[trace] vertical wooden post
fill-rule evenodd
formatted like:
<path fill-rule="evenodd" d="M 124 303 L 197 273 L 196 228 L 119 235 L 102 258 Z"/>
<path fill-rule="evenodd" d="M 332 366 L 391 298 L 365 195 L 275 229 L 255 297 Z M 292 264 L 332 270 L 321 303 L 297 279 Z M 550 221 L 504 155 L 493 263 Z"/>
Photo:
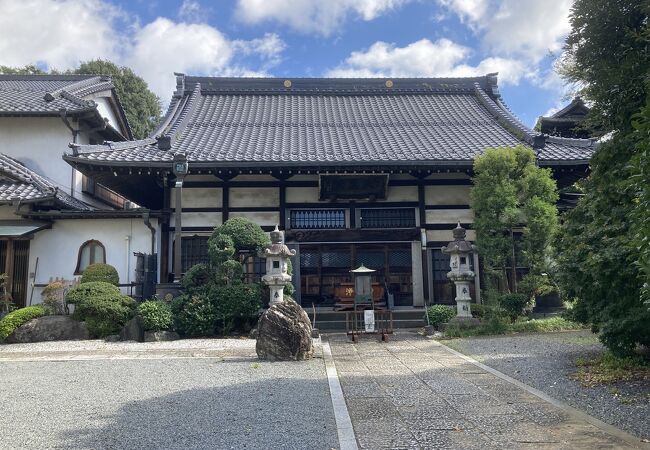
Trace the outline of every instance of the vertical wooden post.
<path fill-rule="evenodd" d="M 423 179 L 419 177 L 418 182 L 418 202 L 420 229 L 426 229 L 426 212 L 425 191 L 425 187 Z M 429 294 L 428 285 L 429 287 L 429 268 L 430 264 L 428 264 L 426 248 L 421 248 L 422 280 L 423 290 L 423 294 L 425 305 L 428 304 Z"/>
<path fill-rule="evenodd" d="M 181 184 L 175 187 L 175 212 L 174 216 L 175 222 L 174 228 L 175 226 L 174 234 L 175 238 L 174 245 L 174 282 L 180 282 L 182 275 L 182 217 L 182 181 Z"/>
<path fill-rule="evenodd" d="M 14 269 L 14 256 L 15 252 L 14 247 L 14 239 L 7 239 L 7 246 L 5 264 L 5 272 L 7 276 L 7 280 L 6 289 L 9 294 L 13 295 Z"/>

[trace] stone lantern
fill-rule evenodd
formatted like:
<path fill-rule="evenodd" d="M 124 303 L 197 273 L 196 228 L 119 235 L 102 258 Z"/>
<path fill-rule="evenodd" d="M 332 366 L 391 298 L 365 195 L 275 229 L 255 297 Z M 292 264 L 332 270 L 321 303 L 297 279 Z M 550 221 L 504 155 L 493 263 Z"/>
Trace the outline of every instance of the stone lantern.
<path fill-rule="evenodd" d="M 457 227 L 453 230 L 454 241 L 450 242 L 447 246 L 441 248 L 442 252 L 450 255 L 450 270 L 446 276 L 455 283 L 456 289 L 457 316 L 456 320 L 465 321 L 472 319 L 471 309 L 470 282 L 472 282 L 475 276 L 474 272 L 470 268 L 470 258 L 472 253 L 477 251 L 477 247 L 466 240 L 466 230 L 458 223 Z"/>
<path fill-rule="evenodd" d="M 275 228 L 271 233 L 271 244 L 259 253 L 260 257 L 266 258 L 266 274 L 262 277 L 262 281 L 270 287 L 270 305 L 283 302 L 283 288 L 291 281 L 291 277 L 288 273 L 288 267 L 287 258 L 295 256 L 296 250 L 290 250 L 284 243 L 284 233 L 278 229 L 277 224 Z"/>

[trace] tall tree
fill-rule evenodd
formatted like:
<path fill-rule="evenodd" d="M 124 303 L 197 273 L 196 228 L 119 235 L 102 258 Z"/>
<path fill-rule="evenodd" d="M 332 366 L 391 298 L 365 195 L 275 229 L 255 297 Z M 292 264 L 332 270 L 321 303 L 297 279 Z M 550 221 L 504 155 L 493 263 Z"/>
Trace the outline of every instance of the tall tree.
<path fill-rule="evenodd" d="M 0 74 L 15 75 L 39 75 L 47 73 L 35 65 L 31 64 L 30 65 L 26 65 L 22 67 L 12 67 L 8 66 L 0 65 Z"/>
<path fill-rule="evenodd" d="M 488 149 L 484 154 L 477 157 L 474 163 L 474 170 L 476 174 L 473 179 L 474 186 L 471 191 L 471 206 L 475 215 L 474 224 L 477 234 L 477 243 L 486 265 L 487 273 L 497 277 L 501 286 L 512 292 L 516 292 L 516 268 L 518 264 L 526 264 L 529 268 L 531 276 L 538 276 L 545 272 L 546 256 L 557 226 L 557 210 L 555 203 L 558 197 L 556 185 L 550 170 L 537 167 L 535 153 L 529 148 L 522 146 L 512 148 Z M 521 243 L 524 261 L 517 261 L 516 235 L 522 231 Z M 508 265 L 513 271 L 509 281 L 506 272 Z"/>
<path fill-rule="evenodd" d="M 160 107 L 160 102 L 157 96 L 149 90 L 146 82 L 129 68 L 124 66 L 119 66 L 109 61 L 98 59 L 82 63 L 73 73 L 80 74 L 111 75 L 117 94 L 120 99 L 135 138 L 140 139 L 146 137 L 154 130 L 160 119 L 161 114 Z"/>
<path fill-rule="evenodd" d="M 591 161 L 592 172 L 585 184 L 585 195 L 574 210 L 567 214 L 557 243 L 559 272 L 564 289 L 569 296 L 576 298 L 576 317 L 592 326 L 595 331 L 600 331 L 600 339 L 613 351 L 620 354 L 631 353 L 638 344 L 650 345 L 650 315 L 641 300 L 642 278 L 639 262 L 638 238 L 632 218 L 644 217 L 648 221 L 648 211 L 638 209 L 639 195 L 634 183 L 634 162 L 637 158 L 640 133 L 634 131 L 632 118 L 647 101 L 647 78 L 650 68 L 650 48 L 648 38 L 648 11 L 643 0 L 575 0 L 570 17 L 572 28 L 565 47 L 566 55 L 561 73 L 567 80 L 583 86 L 581 95 L 592 104 L 589 120 L 594 129 L 607 136 Z"/>

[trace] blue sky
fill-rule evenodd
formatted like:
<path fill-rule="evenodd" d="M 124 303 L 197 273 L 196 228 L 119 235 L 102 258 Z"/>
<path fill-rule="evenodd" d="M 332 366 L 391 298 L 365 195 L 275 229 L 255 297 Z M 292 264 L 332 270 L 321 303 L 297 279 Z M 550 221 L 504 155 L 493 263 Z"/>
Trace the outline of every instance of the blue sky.
<path fill-rule="evenodd" d="M 507 105 L 527 124 L 532 126 L 539 115 L 551 112 L 564 104 L 569 91 L 552 69 L 561 52 L 563 41 L 569 29 L 568 16 L 572 0 L 169 0 L 154 1 L 134 0 L 0 0 L 0 65 L 21 65 L 31 63 L 62 69 L 73 67 L 80 61 L 100 57 L 130 66 L 145 79 L 166 105 L 174 86 L 173 71 L 197 75 L 302 77 L 307 76 L 473 76 L 498 71 L 500 89 Z"/>

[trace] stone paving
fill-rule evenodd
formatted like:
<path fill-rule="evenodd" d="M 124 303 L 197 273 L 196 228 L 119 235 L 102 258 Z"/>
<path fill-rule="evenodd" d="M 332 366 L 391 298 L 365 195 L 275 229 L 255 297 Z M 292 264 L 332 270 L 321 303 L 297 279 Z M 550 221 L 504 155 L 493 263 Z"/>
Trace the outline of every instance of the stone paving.
<path fill-rule="evenodd" d="M 435 341 L 412 334 L 393 335 L 388 343 L 380 343 L 375 336 L 363 336 L 358 344 L 351 344 L 344 334 L 328 336 L 341 384 L 359 447 L 363 449 L 540 449 L 610 449 L 647 448 L 633 445 L 587 422 L 584 418 L 566 411 L 452 353 Z"/>

